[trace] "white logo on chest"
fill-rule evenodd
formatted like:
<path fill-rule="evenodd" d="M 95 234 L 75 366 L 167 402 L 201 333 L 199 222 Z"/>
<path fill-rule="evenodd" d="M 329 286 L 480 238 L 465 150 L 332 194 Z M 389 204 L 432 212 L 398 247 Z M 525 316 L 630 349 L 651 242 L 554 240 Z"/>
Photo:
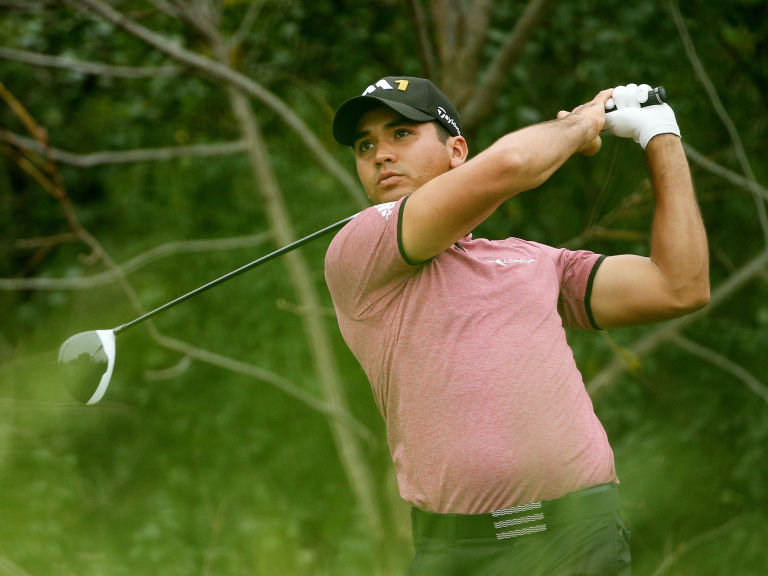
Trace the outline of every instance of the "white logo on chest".
<path fill-rule="evenodd" d="M 529 259 L 521 258 L 515 259 L 509 258 L 504 259 L 488 260 L 487 263 L 494 263 L 500 266 L 505 267 L 514 264 L 530 264 L 536 262 L 535 258 L 527 258 Z"/>

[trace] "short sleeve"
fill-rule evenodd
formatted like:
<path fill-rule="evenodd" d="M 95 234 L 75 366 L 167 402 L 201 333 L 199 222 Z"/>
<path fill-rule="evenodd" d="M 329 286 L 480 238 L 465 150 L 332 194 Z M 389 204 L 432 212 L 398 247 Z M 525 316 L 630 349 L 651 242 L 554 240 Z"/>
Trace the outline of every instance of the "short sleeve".
<path fill-rule="evenodd" d="M 593 317 L 591 309 L 591 294 L 594 277 L 605 256 L 590 251 L 582 250 L 575 251 L 564 249 L 557 249 L 547 247 L 554 259 L 560 283 L 560 292 L 558 302 L 558 311 L 566 328 L 575 329 L 600 330 Z"/>
<path fill-rule="evenodd" d="M 343 228 L 333 239 L 326 254 L 325 263 L 325 278 L 335 307 L 350 318 L 362 319 L 374 314 L 394 298 L 398 291 L 403 289 L 405 281 L 419 268 L 405 261 L 398 245 L 398 226 L 403 200 L 374 206 L 365 210 Z"/>

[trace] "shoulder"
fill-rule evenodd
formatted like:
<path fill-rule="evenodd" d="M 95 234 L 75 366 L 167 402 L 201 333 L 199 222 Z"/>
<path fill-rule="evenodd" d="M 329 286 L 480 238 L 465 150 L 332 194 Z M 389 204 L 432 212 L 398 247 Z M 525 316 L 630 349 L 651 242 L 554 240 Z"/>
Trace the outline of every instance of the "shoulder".
<path fill-rule="evenodd" d="M 358 245 L 357 243 L 367 238 L 371 238 L 381 234 L 387 229 L 397 210 L 397 202 L 375 205 L 363 210 L 337 233 L 331 241 L 326 259 L 330 256 L 334 256 Z"/>

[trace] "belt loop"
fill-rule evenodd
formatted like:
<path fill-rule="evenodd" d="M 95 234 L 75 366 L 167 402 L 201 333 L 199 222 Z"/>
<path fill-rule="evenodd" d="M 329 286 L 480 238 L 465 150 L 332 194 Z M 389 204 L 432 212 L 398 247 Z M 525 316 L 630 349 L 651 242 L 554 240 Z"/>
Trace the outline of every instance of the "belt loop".
<path fill-rule="evenodd" d="M 455 545 L 457 541 L 457 534 L 458 516 L 452 514 L 450 525 L 450 532 L 448 535 L 448 540 L 451 546 Z"/>
<path fill-rule="evenodd" d="M 411 511 L 412 521 L 412 528 L 414 536 L 421 540 L 437 538 L 442 540 L 451 545 L 455 544 L 457 540 L 457 528 L 459 515 L 449 514 L 438 514 L 422 511 L 414 507 Z"/>

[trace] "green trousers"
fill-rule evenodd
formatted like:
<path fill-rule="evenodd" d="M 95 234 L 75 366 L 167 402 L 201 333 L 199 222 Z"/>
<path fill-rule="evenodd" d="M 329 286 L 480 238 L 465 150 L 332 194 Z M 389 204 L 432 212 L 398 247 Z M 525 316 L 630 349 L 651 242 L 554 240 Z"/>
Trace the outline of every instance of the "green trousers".
<path fill-rule="evenodd" d="M 603 485 L 567 495 L 561 499 L 534 503 L 484 515 L 448 515 L 432 514 L 417 510 L 413 510 L 415 556 L 408 570 L 408 576 L 631 576 L 630 534 L 620 518 L 617 486 Z"/>

